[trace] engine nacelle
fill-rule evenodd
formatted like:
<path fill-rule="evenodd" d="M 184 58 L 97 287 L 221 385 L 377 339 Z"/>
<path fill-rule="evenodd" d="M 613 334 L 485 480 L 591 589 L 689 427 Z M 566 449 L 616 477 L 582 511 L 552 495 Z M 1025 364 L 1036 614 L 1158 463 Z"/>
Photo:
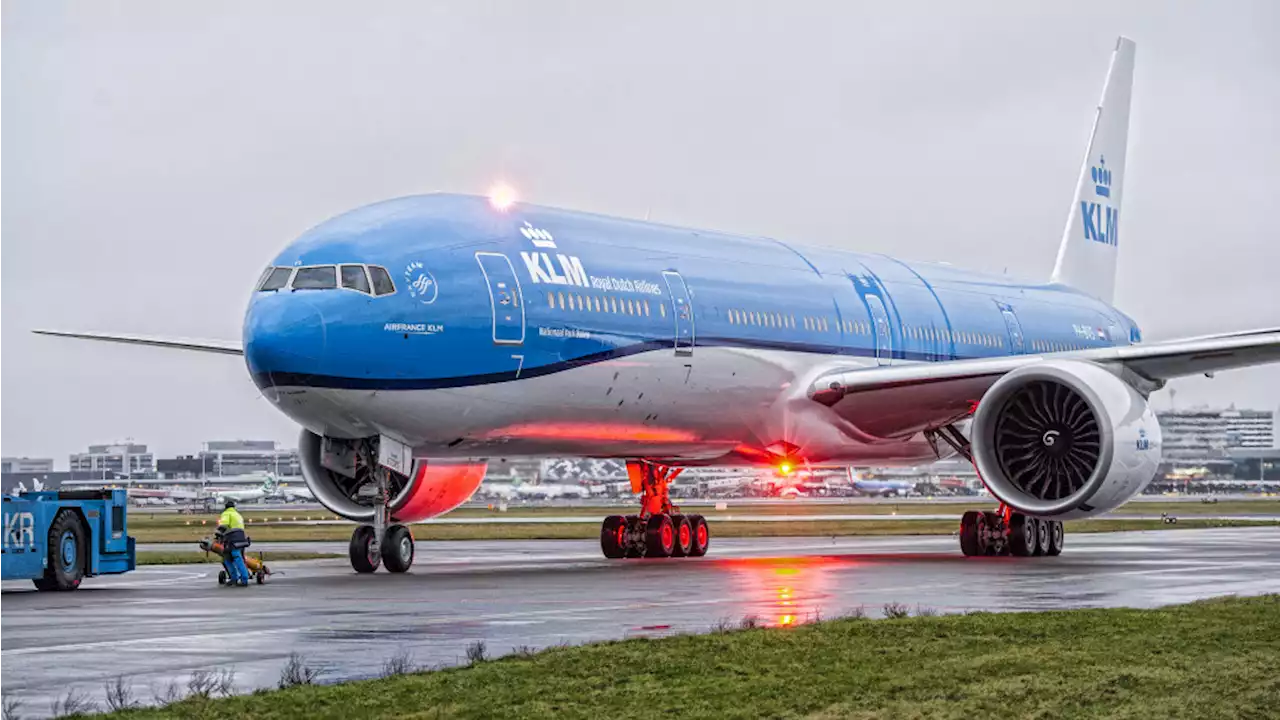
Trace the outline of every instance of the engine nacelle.
<path fill-rule="evenodd" d="M 403 523 L 419 521 L 446 513 L 469 499 L 484 479 L 488 463 L 470 461 L 418 460 L 414 462 L 412 477 L 406 477 L 393 472 L 391 479 L 391 520 Z M 318 502 L 337 515 L 358 522 L 372 522 L 373 516 L 372 476 L 360 469 L 349 475 L 327 468 L 322 458 L 325 448 L 324 439 L 304 428 L 299 439 L 299 455 L 304 480 Z"/>
<path fill-rule="evenodd" d="M 1014 370 L 995 383 L 983 396 L 972 421 L 971 440 L 974 458 L 983 481 L 992 494 L 1007 505 L 1026 514 L 1060 520 L 1093 516 L 1113 510 L 1142 491 L 1156 474 L 1161 456 L 1161 430 L 1145 398 L 1129 385 L 1096 364 L 1069 360 L 1051 360 Z"/>

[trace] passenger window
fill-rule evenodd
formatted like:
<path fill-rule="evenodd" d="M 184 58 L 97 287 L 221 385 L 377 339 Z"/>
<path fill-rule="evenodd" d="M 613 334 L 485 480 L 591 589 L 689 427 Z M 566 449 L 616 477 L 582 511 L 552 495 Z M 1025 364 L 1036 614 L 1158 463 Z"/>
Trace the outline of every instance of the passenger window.
<path fill-rule="evenodd" d="M 367 294 L 371 294 L 369 283 L 363 266 L 359 265 L 343 265 L 340 269 L 342 287 L 355 290 Z"/>
<path fill-rule="evenodd" d="M 380 266 L 368 266 L 373 289 L 376 296 L 381 296 L 391 294 L 395 292 L 395 287 L 386 269 Z"/>
<path fill-rule="evenodd" d="M 337 287 L 335 266 L 300 267 L 296 273 L 292 285 L 292 289 L 333 289 Z"/>
<path fill-rule="evenodd" d="M 650 303 L 648 299 L 643 300 L 643 306 L 644 316 L 649 317 L 651 314 L 650 307 Z"/>
<path fill-rule="evenodd" d="M 279 267 L 270 269 L 260 286 L 258 291 L 271 291 L 278 290 L 287 286 L 293 268 Z"/>
<path fill-rule="evenodd" d="M 666 314 L 665 307 L 666 309 L 666 302 L 660 302 L 659 305 L 660 316 L 665 318 Z"/>
<path fill-rule="evenodd" d="M 614 314 L 618 314 L 618 304 L 616 298 L 611 295 L 608 299 L 610 310 L 608 311 Z"/>

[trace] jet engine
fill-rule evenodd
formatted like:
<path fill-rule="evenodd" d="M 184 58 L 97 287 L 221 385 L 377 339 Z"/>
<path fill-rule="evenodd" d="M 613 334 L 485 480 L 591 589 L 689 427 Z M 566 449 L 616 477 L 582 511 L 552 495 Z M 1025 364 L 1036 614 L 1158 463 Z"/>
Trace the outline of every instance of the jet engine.
<path fill-rule="evenodd" d="M 304 428 L 299 439 L 299 456 L 304 480 L 318 502 L 334 513 L 356 522 L 371 522 L 377 497 L 377 485 L 370 467 L 359 460 L 360 443 L 371 443 L 377 440 L 344 440 L 322 437 Z M 448 460 L 415 460 L 410 477 L 391 471 L 389 489 L 391 518 L 393 522 L 405 523 L 418 521 L 446 513 L 470 498 L 484 478 L 488 465 L 484 462 Z M 370 456 L 377 457 L 376 447 Z"/>
<path fill-rule="evenodd" d="M 1052 360 L 1014 370 L 995 383 L 981 399 L 970 430 L 974 461 L 990 493 L 1012 508 L 1029 515 L 1060 520 L 1093 516 L 1113 510 L 1142 491 L 1155 475 L 1160 461 L 1161 429 L 1144 396 L 1104 368 L 1084 361 Z"/>

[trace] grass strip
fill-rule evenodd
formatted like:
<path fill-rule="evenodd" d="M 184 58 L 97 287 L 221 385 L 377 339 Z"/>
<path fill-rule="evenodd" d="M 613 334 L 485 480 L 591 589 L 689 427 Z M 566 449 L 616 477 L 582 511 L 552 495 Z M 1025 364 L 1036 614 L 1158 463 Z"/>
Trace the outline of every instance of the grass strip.
<path fill-rule="evenodd" d="M 162 550 L 158 551 L 137 551 L 137 562 L 138 566 L 147 565 L 165 565 L 211 563 L 221 563 L 220 557 L 214 554 L 196 550 Z M 334 553 L 299 551 L 264 552 L 263 558 L 269 563 L 276 561 L 325 559 L 345 557 L 347 556 Z"/>
<path fill-rule="evenodd" d="M 133 718 L 494 718 L 747 718 L 770 717 L 847 718 L 1094 718 L 1186 718 L 1273 717 L 1280 706 L 1280 595 L 1214 600 L 1153 610 L 1116 609 L 920 617 L 885 620 L 840 619 L 808 625 L 602 643 L 477 662 L 465 667 L 332 685 L 306 685 L 219 700 L 190 699 L 161 709 L 127 711 L 110 717 Z"/>

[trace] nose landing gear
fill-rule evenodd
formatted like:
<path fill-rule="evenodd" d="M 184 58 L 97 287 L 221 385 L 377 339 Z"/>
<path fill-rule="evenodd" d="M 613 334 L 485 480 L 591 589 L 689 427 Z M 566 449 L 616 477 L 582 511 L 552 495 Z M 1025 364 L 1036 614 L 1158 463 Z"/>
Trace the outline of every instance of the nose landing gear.
<path fill-rule="evenodd" d="M 353 568 L 358 573 L 366 574 L 375 572 L 383 564 L 389 572 L 404 573 L 412 566 L 415 554 L 415 547 L 411 532 L 405 525 L 388 523 L 390 495 L 389 490 L 389 469 L 377 466 L 376 471 L 377 495 L 375 501 L 372 525 L 360 525 L 353 533 L 349 546 L 349 558 Z"/>
<path fill-rule="evenodd" d="M 706 554 L 710 541 L 709 528 L 704 518 L 697 514 L 680 514 L 669 498 L 669 486 L 682 470 L 643 461 L 630 461 L 627 465 L 633 491 L 641 493 L 641 512 L 637 515 L 615 515 L 605 518 L 601 527 L 601 550 L 606 558 L 699 557 Z"/>

